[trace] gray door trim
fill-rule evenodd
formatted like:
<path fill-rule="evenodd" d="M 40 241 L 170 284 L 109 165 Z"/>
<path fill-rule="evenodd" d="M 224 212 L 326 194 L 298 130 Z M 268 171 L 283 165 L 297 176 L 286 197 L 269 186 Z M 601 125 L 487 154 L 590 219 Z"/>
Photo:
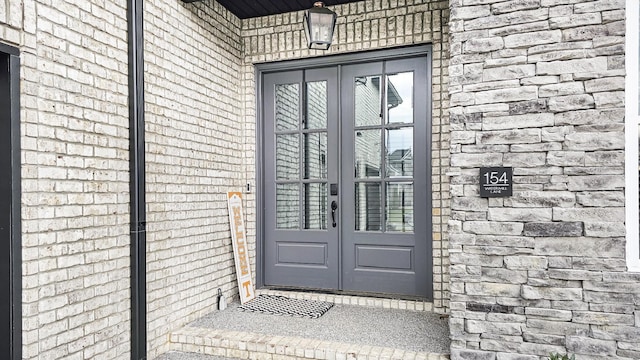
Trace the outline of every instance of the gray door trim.
<path fill-rule="evenodd" d="M 0 195 L 3 201 L 2 211 L 9 211 L 9 217 L 5 218 L 1 225 L 3 238 L 9 238 L 9 242 L 3 245 L 2 251 L 9 260 L 3 264 L 1 281 L 3 288 L 9 288 L 10 292 L 4 294 L 10 296 L 9 302 L 10 322 L 0 324 L 0 333 L 3 339 L 1 357 L 16 360 L 22 358 L 22 307 L 21 234 L 21 196 L 20 121 L 20 61 L 18 49 L 4 44 L 0 44 L 0 54 L 2 66 L 7 66 L 7 77 L 1 76 L 0 93 L 0 119 L 4 127 L 2 134 L 4 138 L 0 162 L 3 169 L 10 169 L 10 184 L 2 184 L 2 191 Z M 9 310 L 2 307 L 2 311 Z"/>
<path fill-rule="evenodd" d="M 413 46 L 376 50 L 303 59 L 288 60 L 276 62 L 254 64 L 254 76 L 256 87 L 256 133 L 256 177 L 255 182 L 256 220 L 256 284 L 257 288 L 264 287 L 264 251 L 265 231 L 264 227 L 265 221 L 264 177 L 265 173 L 264 168 L 265 155 L 263 150 L 264 144 L 264 115 L 262 104 L 264 99 L 263 88 L 263 77 L 265 73 L 289 70 L 300 70 L 321 67 L 336 66 L 377 61 L 398 59 L 419 56 L 427 56 L 429 65 L 432 63 L 432 44 L 422 44 Z M 428 98 L 432 103 L 431 86 L 427 86 Z M 428 66 L 428 80 L 432 79 L 432 67 Z M 428 106 L 428 119 L 432 119 L 431 106 Z M 342 82 L 339 68 L 338 75 L 338 85 Z M 338 106 L 342 106 L 340 97 L 338 97 Z M 430 163 L 427 171 L 431 171 Z M 338 282 L 342 283 L 341 276 Z M 432 261 L 432 256 L 427 260 Z M 432 129 L 429 127 L 429 135 Z M 338 139 L 340 145 L 342 139 Z M 428 179 L 430 184 L 430 175 Z"/>
<path fill-rule="evenodd" d="M 277 72 L 287 70 L 299 70 L 320 67 L 326 67 L 350 64 L 397 59 L 409 57 L 413 57 L 431 54 L 432 48 L 430 44 L 421 45 L 406 47 L 400 47 L 382 50 L 376 50 L 354 53 L 334 55 L 327 56 L 293 60 L 288 60 L 276 62 L 255 64 L 257 79 L 260 79 L 262 74 L 268 72 Z"/>

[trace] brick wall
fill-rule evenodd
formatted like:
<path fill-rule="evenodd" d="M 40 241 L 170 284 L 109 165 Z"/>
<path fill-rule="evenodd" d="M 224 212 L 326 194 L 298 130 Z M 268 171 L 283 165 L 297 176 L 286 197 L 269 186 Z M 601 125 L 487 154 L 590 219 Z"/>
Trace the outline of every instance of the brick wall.
<path fill-rule="evenodd" d="M 552 352 L 577 354 L 577 359 L 638 359 L 640 355 L 637 340 L 640 336 L 640 275 L 625 272 L 624 181 L 624 0 L 561 0 L 503 1 L 451 0 L 451 57 L 449 90 L 451 101 L 451 219 L 449 223 L 451 248 L 451 313 L 452 359 L 543 359 Z M 505 166 L 514 168 L 514 195 L 507 198 L 479 198 L 478 189 L 480 166 Z"/>
<path fill-rule="evenodd" d="M 128 359 L 130 350 L 129 169 L 126 0 L 102 2 L 94 1 L 23 2 L 10 0 L 0 3 L 0 41 L 20 47 L 22 66 L 21 70 L 23 213 L 23 359 Z M 226 192 L 244 184 L 242 157 L 242 127 L 239 116 L 240 21 L 214 2 L 185 5 L 179 1 L 145 1 L 145 53 L 148 219 L 148 334 L 150 358 L 163 351 L 168 332 L 215 308 L 215 290 L 220 287 L 229 295 L 236 292 L 226 205 Z"/>
<path fill-rule="evenodd" d="M 16 46 L 21 45 L 24 39 L 21 39 L 21 33 L 23 26 L 24 20 L 31 20 L 28 18 L 23 18 L 23 8 L 22 1 L 10 0 L 0 3 L 0 38 L 3 43 L 10 44 Z M 31 25 L 29 30 L 33 30 L 33 24 L 27 24 L 27 26 Z M 29 12 L 24 13 L 26 16 Z"/>
<path fill-rule="evenodd" d="M 125 1 L 100 2 L 96 1 L 11 1 L 0 4 L 0 24 L 0 40 L 19 46 L 21 53 L 21 100 L 23 271 L 23 359 L 128 359 L 130 346 L 129 279 L 129 193 L 126 18 Z"/>
<path fill-rule="evenodd" d="M 244 156 L 248 183 L 255 184 L 256 116 L 254 64 L 260 63 L 387 48 L 396 46 L 433 43 L 433 120 L 432 163 L 433 207 L 434 307 L 444 312 L 448 305 L 448 249 L 447 224 L 449 212 L 448 179 L 445 175 L 449 166 L 448 105 L 447 83 L 448 79 L 448 1 L 411 0 L 399 1 L 368 0 L 331 8 L 339 15 L 333 46 L 326 52 L 307 49 L 302 23 L 303 12 L 298 12 L 244 20 L 242 24 L 242 36 L 244 43 L 244 65 L 242 69 L 242 92 L 244 100 L 243 112 Z M 252 260 L 255 260 L 256 205 L 254 194 L 249 194 L 247 201 L 247 228 L 250 241 Z"/>
<path fill-rule="evenodd" d="M 146 138 L 148 225 L 148 285 L 148 334 L 150 359 L 164 351 L 169 332 L 215 309 L 217 289 L 221 288 L 228 298 L 237 293 L 229 227 L 226 193 L 231 190 L 240 191 L 244 182 L 242 125 L 240 119 L 240 56 L 241 52 L 240 21 L 215 2 L 210 1 L 188 4 L 174 0 L 145 1 L 145 63 Z"/>

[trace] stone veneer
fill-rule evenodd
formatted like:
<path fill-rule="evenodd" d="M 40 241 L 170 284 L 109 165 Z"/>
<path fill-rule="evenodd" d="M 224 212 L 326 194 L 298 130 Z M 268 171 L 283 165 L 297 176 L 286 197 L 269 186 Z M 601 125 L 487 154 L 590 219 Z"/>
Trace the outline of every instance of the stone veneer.
<path fill-rule="evenodd" d="M 552 352 L 576 354 L 576 359 L 640 359 L 640 275 L 626 272 L 625 254 L 624 177 L 624 50 L 625 17 L 624 0 L 524 0 L 508 1 L 486 0 L 451 0 L 451 51 L 449 88 L 451 103 L 451 192 L 452 196 L 450 229 L 452 359 L 544 359 Z M 514 167 L 514 194 L 506 198 L 479 198 L 479 169 L 482 165 Z"/>
<path fill-rule="evenodd" d="M 243 109 L 245 149 L 245 164 L 247 171 L 247 182 L 255 186 L 256 126 L 256 100 L 255 64 L 353 52 L 429 43 L 433 44 L 432 109 L 432 200 L 434 284 L 434 310 L 442 312 L 447 312 L 449 293 L 448 254 L 447 226 L 450 206 L 448 177 L 449 155 L 448 95 L 447 91 L 449 42 L 448 33 L 448 1 L 408 0 L 401 1 L 368 0 L 359 2 L 331 7 L 339 15 L 333 44 L 327 52 L 306 49 L 306 40 L 302 25 L 303 12 L 299 12 L 242 20 L 242 37 L 244 42 L 243 91 L 245 105 Z M 256 208 L 254 193 L 247 195 L 247 221 L 248 237 L 251 241 L 251 255 L 255 260 Z"/>

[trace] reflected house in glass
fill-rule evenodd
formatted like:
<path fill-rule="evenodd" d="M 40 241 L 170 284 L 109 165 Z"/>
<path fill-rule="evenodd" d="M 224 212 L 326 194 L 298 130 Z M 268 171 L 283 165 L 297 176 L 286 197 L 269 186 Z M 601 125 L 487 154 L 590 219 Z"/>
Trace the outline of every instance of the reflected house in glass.
<path fill-rule="evenodd" d="M 357 179 L 362 179 L 356 185 L 356 229 L 364 231 L 392 231 L 409 232 L 413 231 L 413 148 L 412 73 L 401 73 L 382 76 L 361 77 L 356 79 L 356 107 L 355 173 Z M 394 84 L 394 80 L 402 86 L 402 94 Z M 386 84 L 386 91 L 383 91 L 382 79 Z"/>
<path fill-rule="evenodd" d="M 327 95 L 326 82 L 308 82 L 302 87 L 298 84 L 277 85 L 275 90 L 276 94 L 276 183 L 276 227 L 280 229 L 327 229 L 326 209 L 327 187 L 326 183 L 327 175 L 327 136 L 326 132 L 327 122 Z M 304 89 L 306 102 L 301 104 L 301 90 Z"/>

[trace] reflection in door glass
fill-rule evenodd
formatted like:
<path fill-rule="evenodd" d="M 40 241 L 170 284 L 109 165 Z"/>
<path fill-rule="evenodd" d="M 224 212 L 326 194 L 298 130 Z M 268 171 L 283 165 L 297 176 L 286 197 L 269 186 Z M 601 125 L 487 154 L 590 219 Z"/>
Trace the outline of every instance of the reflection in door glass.
<path fill-rule="evenodd" d="M 362 126 L 381 125 L 381 104 L 382 92 L 380 86 L 380 76 L 364 76 L 355 78 L 355 126 L 358 127 Z"/>
<path fill-rule="evenodd" d="M 355 231 L 380 231 L 382 222 L 381 215 L 381 187 L 379 183 L 359 182 L 355 184 Z"/>
<path fill-rule="evenodd" d="M 386 171 L 387 177 L 413 177 L 413 127 L 406 127 L 402 128 L 386 130 L 386 150 L 385 154 L 386 158 Z"/>
<path fill-rule="evenodd" d="M 304 171 L 305 179 L 327 179 L 327 164 L 326 160 L 327 154 L 327 132 L 321 132 L 319 133 L 307 133 L 303 135 Z"/>
<path fill-rule="evenodd" d="M 413 123 L 413 72 L 406 72 L 387 76 L 387 122 L 390 123 Z"/>
<path fill-rule="evenodd" d="M 309 184 L 305 184 L 304 205 L 304 229 L 327 229 L 327 183 L 311 183 Z"/>
<path fill-rule="evenodd" d="M 327 127 L 327 119 L 328 115 L 327 102 L 327 81 L 318 81 L 316 82 L 311 82 L 307 83 L 307 117 L 305 129 L 323 129 Z"/>
<path fill-rule="evenodd" d="M 299 147 L 298 134 L 286 134 L 282 135 L 276 135 L 276 180 L 292 180 L 299 179 L 299 153 L 300 155 Z"/>
<path fill-rule="evenodd" d="M 381 165 L 381 130 L 375 129 L 377 130 L 360 130 L 355 132 L 355 177 L 360 179 L 367 178 L 376 178 L 380 177 Z"/>
<path fill-rule="evenodd" d="M 299 229 L 299 216 L 300 212 L 299 201 L 299 184 L 276 184 L 276 229 Z"/>
<path fill-rule="evenodd" d="M 413 197 L 413 183 L 388 183 L 386 191 L 386 231 L 397 232 L 413 232 L 414 226 Z"/>
<path fill-rule="evenodd" d="M 298 124 L 300 116 L 299 88 L 298 84 L 280 84 L 275 86 L 275 117 L 276 131 L 294 130 L 298 128 Z"/>

